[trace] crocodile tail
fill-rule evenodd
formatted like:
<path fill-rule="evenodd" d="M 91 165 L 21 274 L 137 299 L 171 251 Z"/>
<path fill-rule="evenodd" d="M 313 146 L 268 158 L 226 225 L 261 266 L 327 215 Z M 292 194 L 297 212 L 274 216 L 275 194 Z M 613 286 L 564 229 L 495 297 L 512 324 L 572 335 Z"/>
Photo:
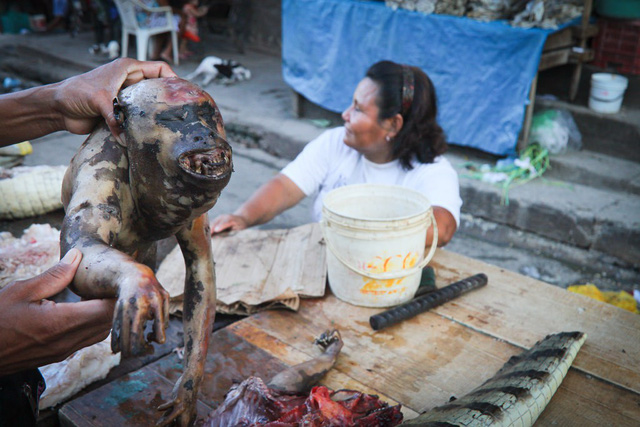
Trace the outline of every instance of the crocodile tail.
<path fill-rule="evenodd" d="M 586 339 L 586 334 L 581 332 L 563 332 L 545 337 L 529 350 L 511 358 L 494 376 L 479 387 L 463 397 L 445 405 L 438 407 L 402 424 L 408 426 L 510 426 L 515 425 L 527 427 L 533 424 L 545 408 L 560 385 L 580 348 Z"/>

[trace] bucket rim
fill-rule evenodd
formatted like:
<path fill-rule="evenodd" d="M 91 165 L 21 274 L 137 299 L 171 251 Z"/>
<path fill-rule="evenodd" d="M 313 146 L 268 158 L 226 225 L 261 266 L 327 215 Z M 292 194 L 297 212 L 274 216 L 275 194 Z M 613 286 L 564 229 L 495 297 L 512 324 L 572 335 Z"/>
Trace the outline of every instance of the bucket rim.
<path fill-rule="evenodd" d="M 628 78 L 622 75 L 613 73 L 595 73 L 591 75 L 591 80 L 592 84 L 612 84 L 618 86 L 623 86 L 626 88 L 628 84 Z"/>
<path fill-rule="evenodd" d="M 324 197 L 322 205 L 323 216 L 325 212 L 333 216 L 354 221 L 364 221 L 374 223 L 385 223 L 390 221 L 390 218 L 380 218 L 358 217 L 337 212 L 327 205 L 327 201 L 333 198 L 339 197 L 340 193 L 343 193 L 347 191 L 356 190 L 364 188 L 372 188 L 370 189 L 380 188 L 385 190 L 402 191 L 406 193 L 410 193 L 424 203 L 424 209 L 419 212 L 393 218 L 394 221 L 405 221 L 415 219 L 422 221 L 422 217 L 428 216 L 433 206 L 428 198 L 423 194 L 415 190 L 397 185 L 385 184 L 366 184 L 353 184 L 336 188 L 332 190 Z"/>

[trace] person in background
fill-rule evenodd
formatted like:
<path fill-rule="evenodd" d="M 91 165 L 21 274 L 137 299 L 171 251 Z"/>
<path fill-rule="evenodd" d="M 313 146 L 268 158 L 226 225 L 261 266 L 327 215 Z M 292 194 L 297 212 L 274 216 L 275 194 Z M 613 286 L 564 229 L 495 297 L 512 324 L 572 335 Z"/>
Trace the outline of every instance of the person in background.
<path fill-rule="evenodd" d="M 120 33 L 116 31 L 116 23 L 118 20 L 118 15 L 116 7 L 112 0 L 93 0 L 90 5 L 95 39 L 95 44 L 89 48 L 89 52 L 93 55 L 107 55 L 110 60 L 117 58 L 119 54 L 119 45 L 116 40 Z"/>
<path fill-rule="evenodd" d="M 66 303 L 55 303 L 49 299 L 70 284 L 82 258 L 82 252 L 72 248 L 57 265 L 36 277 L 12 282 L 0 290 L 0 426 L 36 426 L 39 397 L 46 387 L 37 367 L 62 360 L 79 349 L 104 340 L 111 329 L 115 300 L 103 299 Z M 165 62 L 142 62 L 127 58 L 117 60 L 85 73 L 60 82 L 0 96 L 0 146 L 8 145 L 62 130 L 77 134 L 86 134 L 92 131 L 99 120 L 105 120 L 114 135 L 119 138 L 119 129 L 113 113 L 113 101 L 121 88 L 147 78 L 170 77 L 177 76 Z"/>
<path fill-rule="evenodd" d="M 52 0 L 52 12 L 53 18 L 47 25 L 47 31 L 52 31 L 61 29 L 64 27 L 66 18 L 68 11 L 68 0 Z"/>
<path fill-rule="evenodd" d="M 198 18 L 205 17 L 209 10 L 208 6 L 198 6 L 200 0 L 187 0 L 184 5 L 182 11 L 182 15 L 185 21 L 184 26 L 184 30 L 181 35 L 180 49 L 179 50 L 181 59 L 185 59 L 194 54 L 192 52 L 188 51 L 187 46 L 188 41 L 196 43 L 200 42 L 198 26 Z"/>
<path fill-rule="evenodd" d="M 444 132 L 436 121 L 437 110 L 435 89 L 429 77 L 419 68 L 387 61 L 381 61 L 371 66 L 355 90 L 351 104 L 343 113 L 344 126 L 327 131 L 309 143 L 299 155 L 276 176 L 261 187 L 232 214 L 219 215 L 211 223 L 212 235 L 229 229 L 238 230 L 268 222 L 277 215 L 301 201 L 305 196 L 316 195 L 312 213 L 313 221 L 320 221 L 324 195 L 333 189 L 347 185 L 360 183 L 393 184 L 413 189 L 425 195 L 431 201 L 438 229 L 438 246 L 444 246 L 453 236 L 459 223 L 461 201 L 457 173 L 443 154 L 447 148 Z M 427 235 L 426 244 L 432 243 L 433 233 L 431 228 Z"/>
<path fill-rule="evenodd" d="M 173 45 L 172 40 L 169 34 L 159 34 L 154 37 L 152 59 L 160 59 L 168 63 L 172 63 L 172 53 Z M 143 28 L 164 27 L 167 23 L 167 19 L 165 13 L 157 12 L 148 13 L 139 8 L 138 9 L 137 17 L 139 25 Z M 145 5 L 152 8 L 163 7 L 171 7 L 169 0 L 139 0 Z M 172 17 L 173 21 L 172 25 L 179 35 L 182 28 L 180 13 L 176 14 L 175 9 Z"/>

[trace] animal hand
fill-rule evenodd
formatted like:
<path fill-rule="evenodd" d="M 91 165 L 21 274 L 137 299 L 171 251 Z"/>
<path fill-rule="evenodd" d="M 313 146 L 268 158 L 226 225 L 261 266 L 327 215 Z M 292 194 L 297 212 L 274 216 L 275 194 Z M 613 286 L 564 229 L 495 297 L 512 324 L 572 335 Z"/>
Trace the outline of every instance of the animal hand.
<path fill-rule="evenodd" d="M 114 352 L 122 351 L 124 357 L 153 353 L 153 348 L 148 342 L 153 341 L 160 343 L 165 343 L 165 330 L 168 326 L 169 316 L 169 293 L 163 289 L 149 268 L 145 266 L 140 266 L 140 273 L 139 277 L 127 278 L 127 283 L 122 283 L 120 287 L 120 294 L 116 306 L 111 347 Z M 145 325 L 148 320 L 153 320 L 153 334 L 149 334 L 145 339 L 144 333 Z"/>
<path fill-rule="evenodd" d="M 176 384 L 173 390 L 173 396 L 171 400 L 159 406 L 158 410 L 162 411 L 171 410 L 168 414 L 164 415 L 155 426 L 169 426 L 175 419 L 180 427 L 189 427 L 196 417 L 196 393 L 194 392 L 197 388 L 194 384 L 194 378 L 187 379 L 184 373 Z"/>

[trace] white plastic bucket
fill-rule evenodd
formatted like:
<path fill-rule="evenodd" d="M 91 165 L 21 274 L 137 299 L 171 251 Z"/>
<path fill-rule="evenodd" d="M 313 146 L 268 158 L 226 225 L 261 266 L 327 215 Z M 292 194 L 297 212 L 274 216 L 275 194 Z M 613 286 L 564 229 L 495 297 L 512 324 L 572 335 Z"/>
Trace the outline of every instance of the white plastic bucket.
<path fill-rule="evenodd" d="M 388 185 L 360 184 L 341 187 L 330 192 L 324 197 L 322 227 L 327 250 L 328 278 L 331 290 L 339 299 L 358 306 L 375 307 L 390 307 L 412 299 L 420 283 L 422 269 L 432 258 L 437 245 L 437 227 L 430 202 L 424 195 L 403 187 Z M 434 237 L 429 253 L 424 257 L 427 230 L 433 223 Z"/>
<path fill-rule="evenodd" d="M 589 100 L 589 108 L 596 112 L 612 114 L 619 111 L 623 100 L 624 94 L 628 84 L 628 80 L 625 76 L 607 73 L 594 73 L 591 78 L 591 88 Z"/>

